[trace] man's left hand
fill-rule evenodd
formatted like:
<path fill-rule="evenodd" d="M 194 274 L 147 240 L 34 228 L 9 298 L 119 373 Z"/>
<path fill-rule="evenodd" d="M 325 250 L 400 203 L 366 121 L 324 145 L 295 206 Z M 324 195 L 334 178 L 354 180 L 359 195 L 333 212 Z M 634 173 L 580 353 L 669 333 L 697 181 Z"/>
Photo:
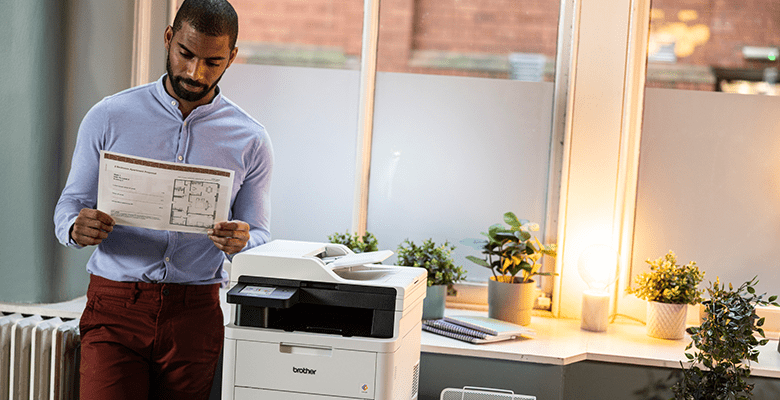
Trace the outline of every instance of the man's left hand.
<path fill-rule="evenodd" d="M 249 232 L 250 228 L 246 222 L 235 220 L 233 221 L 225 221 L 216 223 L 214 227 L 208 230 L 208 236 L 219 249 L 229 255 L 235 254 L 243 249 L 248 243 L 250 236 Z"/>

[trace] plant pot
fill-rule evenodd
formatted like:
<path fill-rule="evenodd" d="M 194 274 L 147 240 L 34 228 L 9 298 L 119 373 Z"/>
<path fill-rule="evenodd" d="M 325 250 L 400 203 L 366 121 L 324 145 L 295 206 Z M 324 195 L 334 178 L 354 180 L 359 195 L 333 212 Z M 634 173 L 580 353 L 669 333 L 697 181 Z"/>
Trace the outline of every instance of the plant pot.
<path fill-rule="evenodd" d="M 535 282 L 531 281 L 523 283 L 513 283 L 496 281 L 492 276 L 488 282 L 488 317 L 497 319 L 525 326 L 531 323 L 531 315 L 535 300 L 536 289 Z"/>
<path fill-rule="evenodd" d="M 685 334 L 687 311 L 687 304 L 673 304 L 654 302 L 647 302 L 647 318 L 646 331 L 648 336 L 664 339 L 677 340 L 682 339 Z"/>
<path fill-rule="evenodd" d="M 433 285 L 426 288 L 426 296 L 423 302 L 422 320 L 433 319 L 439 319 L 443 318 L 445 309 L 445 304 L 447 289 L 447 285 Z"/>

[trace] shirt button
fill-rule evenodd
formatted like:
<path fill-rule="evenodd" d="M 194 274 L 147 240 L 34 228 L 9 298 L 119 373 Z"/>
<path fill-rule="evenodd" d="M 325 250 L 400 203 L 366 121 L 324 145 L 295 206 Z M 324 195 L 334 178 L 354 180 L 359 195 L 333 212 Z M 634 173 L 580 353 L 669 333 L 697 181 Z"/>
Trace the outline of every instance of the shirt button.
<path fill-rule="evenodd" d="M 186 127 L 188 123 L 186 120 L 183 124 L 183 126 L 185 126 Z"/>
<path fill-rule="evenodd" d="M 174 107 L 175 106 L 177 105 L 176 101 L 172 101 L 171 103 Z"/>
<path fill-rule="evenodd" d="M 165 296 L 169 295 L 169 290 L 170 289 L 166 288 L 162 290 L 162 294 Z"/>
<path fill-rule="evenodd" d="M 178 158 L 179 161 L 182 161 L 183 160 L 183 156 L 179 155 Z"/>
<path fill-rule="evenodd" d="M 166 262 L 169 262 L 170 260 L 169 256 L 168 258 L 167 256 L 165 259 Z"/>

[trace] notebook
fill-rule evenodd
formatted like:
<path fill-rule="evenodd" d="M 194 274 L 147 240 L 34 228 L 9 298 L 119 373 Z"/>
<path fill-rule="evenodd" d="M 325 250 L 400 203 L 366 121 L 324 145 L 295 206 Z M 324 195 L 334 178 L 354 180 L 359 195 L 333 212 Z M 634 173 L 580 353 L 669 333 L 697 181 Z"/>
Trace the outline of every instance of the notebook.
<path fill-rule="evenodd" d="M 476 344 L 485 343 L 489 343 L 523 337 L 533 337 L 534 333 L 531 329 L 515 324 L 486 317 L 466 316 L 455 316 L 432 320 L 424 320 L 422 328 L 429 332 Z"/>

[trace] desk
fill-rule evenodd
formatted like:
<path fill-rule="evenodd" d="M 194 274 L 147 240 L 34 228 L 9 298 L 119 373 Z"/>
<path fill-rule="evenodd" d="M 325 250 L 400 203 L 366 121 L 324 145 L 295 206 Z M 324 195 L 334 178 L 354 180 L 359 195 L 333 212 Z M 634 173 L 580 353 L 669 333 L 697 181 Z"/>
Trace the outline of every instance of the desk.
<path fill-rule="evenodd" d="M 681 376 L 680 362 L 685 360 L 684 349 L 691 342 L 689 337 L 676 341 L 657 339 L 646 336 L 644 324 L 622 318 L 609 325 L 606 332 L 597 333 L 580 330 L 580 320 L 533 317 L 529 327 L 536 332 L 536 338 L 475 345 L 423 331 L 421 342 L 420 400 L 435 400 L 444 387 L 479 386 L 513 390 L 517 393 L 536 395 L 538 400 L 601 399 L 635 399 L 670 398 L 672 394 L 669 389 Z M 772 340 L 760 350 L 759 363 L 752 366 L 755 399 L 780 399 L 780 355 L 777 351 L 777 341 Z M 445 315 L 485 315 L 484 312 L 448 309 Z"/>

